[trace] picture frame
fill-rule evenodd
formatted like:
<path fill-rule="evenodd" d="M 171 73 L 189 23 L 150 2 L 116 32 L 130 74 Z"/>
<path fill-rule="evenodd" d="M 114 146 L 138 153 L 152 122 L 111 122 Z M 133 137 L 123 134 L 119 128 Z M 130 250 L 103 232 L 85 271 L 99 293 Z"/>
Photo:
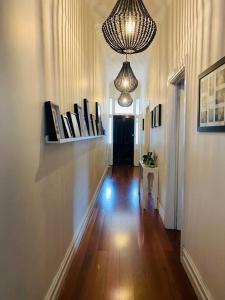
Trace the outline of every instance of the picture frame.
<path fill-rule="evenodd" d="M 199 82 L 198 99 L 198 105 L 197 128 L 198 132 L 225 132 L 225 57 L 224 57 L 218 61 L 206 70 L 200 74 L 198 78 Z"/>
<path fill-rule="evenodd" d="M 161 125 L 161 104 L 160 104 L 156 106 L 156 121 L 155 124 L 156 122 L 156 127 L 160 127 Z"/>
<path fill-rule="evenodd" d="M 162 124 L 162 116 L 161 118 L 162 112 L 162 106 L 163 105 L 159 104 L 151 111 L 151 128 L 156 128 L 161 126 Z"/>
<path fill-rule="evenodd" d="M 98 129 L 96 125 L 96 117 L 93 113 L 92 117 L 93 115 L 93 123 L 96 135 L 97 137 L 98 135 Z"/>
<path fill-rule="evenodd" d="M 156 106 L 154 109 L 154 128 L 158 127 L 157 126 L 156 117 Z"/>
<path fill-rule="evenodd" d="M 70 129 L 70 124 L 67 116 L 65 115 L 61 115 L 63 126 L 64 130 L 65 138 L 71 138 L 73 137 L 71 127 Z"/>
<path fill-rule="evenodd" d="M 49 141 L 60 141 L 60 139 L 64 139 L 65 138 L 62 120 L 60 111 L 59 106 L 55 104 L 51 101 L 46 101 L 45 104 L 45 116 L 46 130 L 45 135 L 48 137 Z"/>
<path fill-rule="evenodd" d="M 102 134 L 102 129 L 101 114 L 101 107 L 99 103 L 97 102 L 95 102 L 96 118 L 96 122 L 97 134 L 100 135 Z"/>
<path fill-rule="evenodd" d="M 73 137 L 80 137 L 80 131 L 77 120 L 76 114 L 72 112 L 67 112 L 67 115 L 69 122 Z"/>
<path fill-rule="evenodd" d="M 96 116 L 96 120 L 98 123 L 101 119 L 101 107 L 99 103 L 97 102 L 95 102 Z"/>
<path fill-rule="evenodd" d="M 82 108 L 79 104 L 75 103 L 74 106 L 74 111 L 76 115 L 77 121 L 79 128 L 80 132 L 80 136 L 84 136 L 82 137 L 88 136 L 88 130 L 87 132 L 86 122 L 84 120 L 83 112 Z"/>
<path fill-rule="evenodd" d="M 95 115 L 91 114 L 90 115 L 91 125 L 92 127 L 93 135 L 97 135 L 97 133 L 95 123 Z"/>
<path fill-rule="evenodd" d="M 90 119 L 89 108 L 89 102 L 85 97 L 83 100 L 84 116 L 84 120 L 85 120 L 88 133 L 89 136 L 93 135 L 93 132 Z"/>
<path fill-rule="evenodd" d="M 152 110 L 151 113 L 151 127 L 153 130 L 154 126 L 154 110 Z"/>

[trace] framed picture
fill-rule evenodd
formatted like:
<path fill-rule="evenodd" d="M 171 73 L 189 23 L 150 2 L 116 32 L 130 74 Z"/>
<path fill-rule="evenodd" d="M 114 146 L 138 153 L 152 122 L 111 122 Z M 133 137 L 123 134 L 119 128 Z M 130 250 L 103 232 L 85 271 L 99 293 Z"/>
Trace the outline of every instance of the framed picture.
<path fill-rule="evenodd" d="M 98 136 L 98 129 L 96 125 L 96 116 L 93 114 L 92 113 L 93 123 L 96 136 L 97 134 Z"/>
<path fill-rule="evenodd" d="M 152 110 L 151 113 L 151 128 L 154 128 L 154 110 Z"/>
<path fill-rule="evenodd" d="M 155 127 L 158 127 L 159 125 L 158 111 L 158 106 L 156 106 L 155 109 Z"/>
<path fill-rule="evenodd" d="M 79 127 L 77 121 L 76 114 L 71 112 L 67 112 L 67 115 L 69 122 L 73 137 L 80 137 L 80 132 Z"/>
<path fill-rule="evenodd" d="M 155 111 L 156 115 L 156 119 L 155 124 L 156 122 L 156 127 L 162 126 L 161 125 L 161 104 L 160 104 L 156 106 L 156 113 Z"/>
<path fill-rule="evenodd" d="M 223 58 L 199 75 L 199 92 L 198 115 L 198 122 L 197 127 L 199 132 L 225 132 L 225 56 Z"/>
<path fill-rule="evenodd" d="M 87 130 L 89 135 L 93 135 L 93 133 L 91 125 L 89 110 L 89 101 L 87 99 L 83 99 L 84 116 L 84 119 L 86 123 Z"/>
<path fill-rule="evenodd" d="M 97 102 L 95 103 L 96 113 L 96 120 L 97 122 L 101 121 L 101 107 L 99 103 Z"/>
<path fill-rule="evenodd" d="M 64 130 L 65 138 L 71 138 L 73 137 L 69 122 L 68 117 L 63 115 L 61 116 Z"/>
<path fill-rule="evenodd" d="M 93 135 L 97 135 L 97 133 L 95 123 L 95 115 L 91 114 L 90 115 L 91 125 L 92 127 Z"/>
<path fill-rule="evenodd" d="M 153 111 L 154 113 L 153 112 L 154 116 L 154 128 L 158 127 L 157 126 L 156 113 L 156 106 Z"/>
<path fill-rule="evenodd" d="M 160 104 L 156 106 L 151 112 L 151 128 L 155 128 L 161 126 L 161 119 L 162 109 L 162 105 Z"/>
<path fill-rule="evenodd" d="M 100 135 L 102 134 L 102 130 L 101 115 L 101 107 L 99 103 L 97 102 L 95 103 L 96 115 L 96 120 L 97 134 Z"/>
<path fill-rule="evenodd" d="M 77 121 L 79 128 L 80 132 L 80 136 L 88 136 L 88 130 L 87 132 L 86 122 L 84 121 L 83 110 L 82 112 L 82 107 L 77 104 L 74 104 L 74 111 L 76 115 Z"/>
<path fill-rule="evenodd" d="M 45 133 L 49 140 L 52 141 L 58 141 L 65 138 L 62 120 L 61 117 L 59 106 L 55 104 L 50 101 L 46 101 L 48 102 L 45 102 L 45 115 L 46 131 Z"/>

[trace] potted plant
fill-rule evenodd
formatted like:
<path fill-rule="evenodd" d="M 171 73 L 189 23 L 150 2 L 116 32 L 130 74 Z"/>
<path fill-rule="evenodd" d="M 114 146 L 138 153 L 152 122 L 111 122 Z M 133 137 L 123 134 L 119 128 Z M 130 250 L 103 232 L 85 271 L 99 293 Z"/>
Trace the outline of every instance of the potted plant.
<path fill-rule="evenodd" d="M 143 156 L 143 162 L 146 166 L 151 167 L 153 168 L 157 166 L 157 156 L 156 154 L 152 152 L 148 152 L 147 154 Z"/>

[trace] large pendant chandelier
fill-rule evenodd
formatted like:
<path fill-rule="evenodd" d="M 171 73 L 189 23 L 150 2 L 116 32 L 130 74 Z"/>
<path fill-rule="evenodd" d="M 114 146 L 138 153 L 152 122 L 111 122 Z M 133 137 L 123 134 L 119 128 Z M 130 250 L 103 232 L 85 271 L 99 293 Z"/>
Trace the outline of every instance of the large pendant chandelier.
<path fill-rule="evenodd" d="M 103 25 L 102 29 L 105 39 L 112 49 L 119 53 L 126 54 L 131 54 L 141 52 L 148 48 L 155 36 L 157 29 L 156 24 L 149 14 L 142 0 L 118 0 L 112 12 Z"/>
<path fill-rule="evenodd" d="M 133 101 L 133 100 L 130 94 L 126 92 L 123 92 L 118 99 L 118 104 L 123 107 L 128 107 L 132 105 Z"/>
<path fill-rule="evenodd" d="M 138 81 L 134 74 L 132 69 L 130 65 L 130 62 L 126 61 L 125 63 L 124 61 L 122 68 L 119 73 L 115 80 L 114 79 L 114 84 L 117 90 L 121 92 L 127 92 L 129 93 L 134 91 L 138 86 Z"/>

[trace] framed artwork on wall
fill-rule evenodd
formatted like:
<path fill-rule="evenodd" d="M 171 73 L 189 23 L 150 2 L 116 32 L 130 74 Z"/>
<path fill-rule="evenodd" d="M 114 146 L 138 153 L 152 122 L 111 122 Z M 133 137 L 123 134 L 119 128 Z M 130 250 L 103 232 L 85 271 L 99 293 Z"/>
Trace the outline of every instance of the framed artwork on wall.
<path fill-rule="evenodd" d="M 198 111 L 198 119 L 197 128 L 199 132 L 225 132 L 225 57 L 224 57 L 209 68 L 199 75 L 199 88 Z"/>
<path fill-rule="evenodd" d="M 75 137 L 80 137 L 80 132 L 76 116 L 76 114 L 71 112 L 67 112 L 67 116 L 69 121 L 70 127 L 74 138 Z"/>
<path fill-rule="evenodd" d="M 161 125 L 161 104 L 160 104 L 156 106 L 156 127 L 162 126 Z"/>
<path fill-rule="evenodd" d="M 154 128 L 158 127 L 157 126 L 156 117 L 156 106 L 153 111 L 154 111 L 153 116 L 154 114 Z"/>
<path fill-rule="evenodd" d="M 71 138 L 73 137 L 69 122 L 68 117 L 63 115 L 60 117 L 62 117 L 62 121 L 64 130 L 65 138 Z"/>
<path fill-rule="evenodd" d="M 154 128 L 154 112 L 152 109 L 151 114 L 151 128 Z"/>
<path fill-rule="evenodd" d="M 84 118 L 86 125 L 88 133 L 90 136 L 93 135 L 93 132 L 90 119 L 89 106 L 89 101 L 87 99 L 83 99 L 84 116 Z"/>
<path fill-rule="evenodd" d="M 82 136 L 81 124 L 80 119 L 81 109 L 82 109 L 76 102 L 74 105 L 74 112 L 76 116 L 79 129 L 80 133 L 80 136 Z"/>
<path fill-rule="evenodd" d="M 80 131 L 80 136 L 84 136 L 82 137 L 88 136 L 88 133 L 85 120 L 84 119 L 82 108 L 81 106 L 76 103 L 74 105 L 74 111 L 76 115 L 77 120 Z"/>
<path fill-rule="evenodd" d="M 101 108 L 99 103 L 97 102 L 95 103 L 96 109 L 96 120 L 97 122 L 101 121 Z"/>
<path fill-rule="evenodd" d="M 55 104 L 50 101 L 46 101 L 48 102 L 45 102 L 45 114 L 46 130 L 45 134 L 51 142 L 52 141 L 58 141 L 65 138 L 62 120 L 61 117 L 59 106 Z"/>
<path fill-rule="evenodd" d="M 95 103 L 96 113 L 96 120 L 97 134 L 100 135 L 103 133 L 102 123 L 101 116 L 101 107 L 99 103 L 97 102 Z"/>
<path fill-rule="evenodd" d="M 95 123 L 95 115 L 91 114 L 90 115 L 91 125 L 92 127 L 93 135 L 97 135 L 97 133 Z"/>
<path fill-rule="evenodd" d="M 160 104 L 156 106 L 151 112 L 151 128 L 161 127 L 160 126 L 162 125 L 161 120 L 162 109 L 162 105 Z"/>

